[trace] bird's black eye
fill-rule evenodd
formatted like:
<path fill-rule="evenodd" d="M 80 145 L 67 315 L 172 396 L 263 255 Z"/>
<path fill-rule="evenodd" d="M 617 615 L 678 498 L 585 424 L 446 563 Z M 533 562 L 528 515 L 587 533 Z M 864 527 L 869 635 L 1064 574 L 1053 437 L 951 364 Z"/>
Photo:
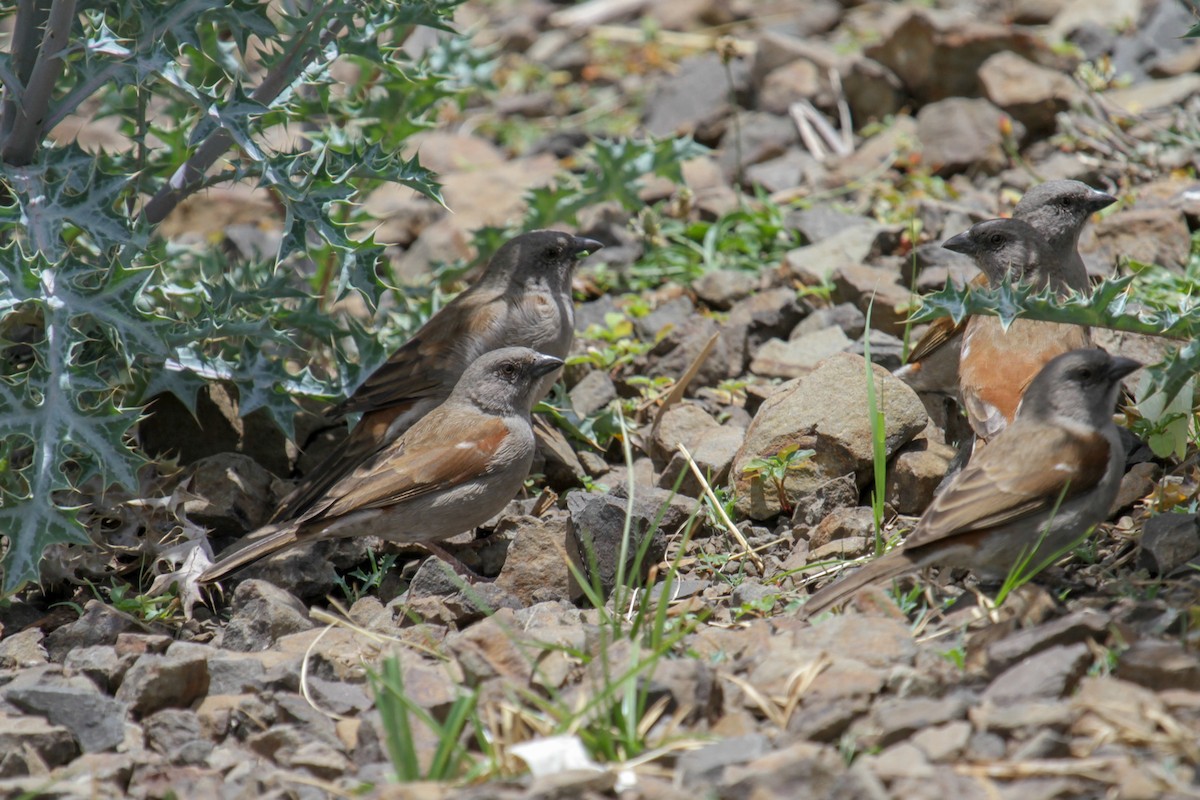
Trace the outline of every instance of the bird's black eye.
<path fill-rule="evenodd" d="M 556 244 L 546 246 L 544 253 L 544 257 L 547 259 L 555 259 L 561 256 L 562 252 L 562 247 Z"/>
<path fill-rule="evenodd" d="M 1082 367 L 1076 372 L 1081 382 L 1089 382 L 1093 380 L 1095 372 L 1091 367 Z"/>
<path fill-rule="evenodd" d="M 1000 245 L 1004 243 L 1005 237 L 1000 233 L 993 233 L 989 238 L 990 243 L 993 245 Z"/>
<path fill-rule="evenodd" d="M 501 367 L 500 371 L 502 376 L 507 379 L 514 379 L 518 371 L 516 365 L 511 362 L 506 362 Z"/>

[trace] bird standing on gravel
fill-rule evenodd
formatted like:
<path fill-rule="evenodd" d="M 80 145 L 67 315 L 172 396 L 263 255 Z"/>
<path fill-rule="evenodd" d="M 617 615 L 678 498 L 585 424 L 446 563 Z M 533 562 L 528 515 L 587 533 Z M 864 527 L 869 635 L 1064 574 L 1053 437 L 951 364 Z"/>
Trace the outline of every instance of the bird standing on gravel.
<path fill-rule="evenodd" d="M 1116 198 L 1078 181 L 1056 180 L 1040 184 L 1027 191 L 1014 209 L 1013 218 L 1028 223 L 1047 241 L 1052 261 L 1062 265 L 1062 276 L 1070 290 L 1089 293 L 1090 285 L 1085 265 L 1078 251 L 1078 241 L 1084 227 L 1092 214 L 1116 202 Z M 896 375 L 918 391 L 954 397 L 958 386 L 958 367 L 961 338 L 967 319 L 956 323 L 948 318 L 940 318 L 932 323 L 910 353 L 906 364 L 896 371 Z M 980 275 L 972 283 L 977 286 L 986 285 L 986 276 Z"/>
<path fill-rule="evenodd" d="M 519 492 L 532 464 L 535 442 L 530 417 L 544 378 L 562 366 L 562 359 L 519 346 L 484 353 L 467 368 L 448 398 L 400 436 L 336 482 L 297 520 L 267 526 L 251 536 L 248 544 L 221 559 L 201 574 L 200 583 L 218 580 L 237 569 L 280 550 L 325 539 L 372 535 L 399 542 L 432 543 L 471 529 L 496 515 Z"/>
<path fill-rule="evenodd" d="M 970 317 L 964 330 L 959 365 L 959 394 L 969 422 L 978 439 L 986 442 L 996 436 L 1013 420 L 1023 394 L 1045 364 L 1063 352 L 1091 346 L 1089 330 L 1083 326 L 1017 318 L 1005 329 L 997 316 L 984 315 Z M 972 257 L 991 285 L 998 286 L 1004 281 L 1029 284 L 1039 291 L 1049 287 L 1062 293 L 1067 290 L 1067 271 L 1063 263 L 1055 260 L 1047 243 L 1032 226 L 1015 219 L 999 219 L 982 222 L 943 243 L 943 247 Z"/>
<path fill-rule="evenodd" d="M 1036 565 L 1068 547 L 1107 516 L 1123 476 L 1125 452 L 1112 416 L 1122 378 L 1141 365 L 1130 359 L 1110 356 L 1100 349 L 1080 349 L 1059 356 L 1044 367 L 1025 394 L 1016 421 L 978 454 L 933 502 L 905 543 L 849 576 L 817 592 L 802 609 L 807 617 L 850 599 L 859 589 L 928 566 L 965 567 L 986 578 L 1003 578 L 1023 556 L 1037 553 L 1028 563 Z"/>
<path fill-rule="evenodd" d="M 604 246 L 595 240 L 555 231 L 534 231 L 512 238 L 495 253 L 480 279 L 435 314 L 359 386 L 352 395 L 329 412 L 333 417 L 359 411 L 364 415 L 346 439 L 299 483 L 278 507 L 271 521 L 281 521 L 301 517 L 337 482 L 447 398 L 469 364 L 484 353 L 501 347 L 522 346 L 565 360 L 574 337 L 574 312 L 570 284 L 577 261 Z M 549 392 L 558 375 L 546 375 L 535 390 L 535 403 Z"/>

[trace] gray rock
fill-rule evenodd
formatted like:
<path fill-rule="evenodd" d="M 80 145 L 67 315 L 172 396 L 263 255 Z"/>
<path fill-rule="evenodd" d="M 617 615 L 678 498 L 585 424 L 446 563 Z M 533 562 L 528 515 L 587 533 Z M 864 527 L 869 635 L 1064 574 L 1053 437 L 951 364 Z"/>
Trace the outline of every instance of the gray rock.
<path fill-rule="evenodd" d="M 730 467 L 745 438 L 745 431 L 738 427 L 723 425 L 712 430 L 689 449 L 693 460 L 711 487 L 724 485 L 728 479 Z M 664 489 L 675 489 L 678 481 L 678 492 L 689 497 L 700 497 L 704 488 L 695 476 L 682 453 L 675 452 L 662 471 L 657 486 Z"/>
<path fill-rule="evenodd" d="M 573 407 L 577 414 L 586 417 L 596 413 L 617 397 L 616 389 L 610 376 L 604 370 L 592 370 L 584 375 L 568 393 Z"/>
<path fill-rule="evenodd" d="M 77 620 L 54 630 L 46 637 L 45 646 L 52 661 L 61 662 L 70 651 L 79 648 L 98 645 L 114 645 L 119 634 L 128 631 L 145 631 L 146 627 L 135 618 L 97 600 L 91 600 L 84 606 L 84 614 Z"/>
<path fill-rule="evenodd" d="M 1158 264 L 1181 274 L 1190 257 L 1190 235 L 1183 213 L 1177 209 L 1165 208 L 1135 208 L 1116 212 L 1103 218 L 1095 227 L 1095 248 L 1083 254 L 1090 270 L 1093 264 L 1105 274 L 1110 274 L 1117 259 L 1123 256 L 1134 256 L 1140 262 Z"/>
<path fill-rule="evenodd" d="M 864 216 L 840 211 L 828 205 L 816 205 L 809 208 L 790 211 L 785 219 L 785 225 L 803 237 L 807 244 L 813 244 L 832 237 L 849 228 L 877 225 L 874 219 Z"/>
<path fill-rule="evenodd" d="M 126 704 L 101 694 L 89 680 L 82 680 L 82 685 L 71 681 L 46 685 L 9 687 L 3 693 L 4 699 L 26 712 L 46 718 L 51 724 L 61 726 L 69 731 L 84 752 L 99 752 L 114 748 L 123 741 L 128 708 Z"/>
<path fill-rule="evenodd" d="M 608 494 L 586 496 L 570 505 L 572 524 L 567 553 L 589 584 L 599 587 L 604 597 L 615 587 L 620 561 L 621 543 L 626 520 L 627 501 L 622 487 Z M 643 579 L 646 571 L 664 556 L 668 531 L 675 531 L 688 515 L 683 502 L 671 502 L 671 493 L 665 490 L 639 487 L 635 495 L 630 521 L 630 540 L 626 551 L 628 558 L 624 570 L 627 581 L 636 582 Z M 572 600 L 578 600 L 584 594 L 572 575 Z M 638 551 L 644 547 L 645 553 L 640 562 L 640 571 L 634 571 Z M 661 511 L 663 516 L 655 527 Z"/>
<path fill-rule="evenodd" d="M 316 625 L 309 617 L 307 607 L 290 593 L 266 581 L 252 579 L 241 582 L 233 594 L 232 603 L 233 615 L 222 633 L 222 646 L 231 650 L 246 652 L 267 649 L 283 636 L 312 628 Z"/>
<path fill-rule="evenodd" d="M 1109 615 L 1095 609 L 1084 609 L 1043 624 L 1017 631 L 987 646 L 987 662 L 990 673 L 997 674 L 1018 662 L 1052 647 L 1073 644 L 1104 637 L 1111 622 Z"/>
<path fill-rule="evenodd" d="M 1147 569 L 1152 575 L 1165 576 L 1200 556 L 1200 522 L 1195 514 L 1167 513 L 1146 520 L 1140 540 L 1139 568 Z"/>
<path fill-rule="evenodd" d="M 907 99 L 901 81 L 894 72 L 873 59 L 859 56 L 851 58 L 843 69 L 841 78 L 844 92 L 855 126 L 860 129 L 868 122 L 881 120 L 902 110 Z"/>
<path fill-rule="evenodd" d="M 809 534 L 809 546 L 815 551 L 834 541 L 851 538 L 871 539 L 874 535 L 874 521 L 872 509 L 865 507 L 840 507 L 832 510 Z"/>
<path fill-rule="evenodd" d="M 126 673 L 116 694 L 116 699 L 127 704 L 135 716 L 142 717 L 164 708 L 173 707 L 186 707 L 207 693 L 209 682 L 208 663 L 202 654 L 183 653 L 176 655 L 147 654 L 138 658 Z"/>
<path fill-rule="evenodd" d="M 837 270 L 844 266 L 861 264 L 871 255 L 879 252 L 880 237 L 885 227 L 877 224 L 865 224 L 850 227 L 814 243 L 791 250 L 786 255 L 786 262 L 793 275 L 810 286 L 829 282 Z"/>
<path fill-rule="evenodd" d="M 886 500 L 900 514 L 919 516 L 931 502 L 938 486 L 944 478 L 955 455 L 954 449 L 944 444 L 932 441 L 925 437 L 919 437 L 900 448 L 889 464 L 886 482 Z"/>
<path fill-rule="evenodd" d="M 1060 71 L 1040 66 L 1014 53 L 1005 51 L 992 56 L 980 66 L 979 78 L 987 98 L 995 105 L 1022 123 L 1030 135 L 1041 135 L 1053 132 L 1056 125 L 1056 115 L 1082 99 L 1082 92 L 1068 75 Z"/>
<path fill-rule="evenodd" d="M 880 746 L 888 747 L 908 738 L 916 733 L 951 721 L 964 719 L 969 704 L 964 696 L 950 696 L 941 698 L 916 697 L 912 698 L 892 698 L 877 702 L 871 711 L 871 725 L 877 733 L 873 738 Z"/>
<path fill-rule="evenodd" d="M 219 651 L 207 660 L 210 676 L 209 695 L 234 695 L 250 692 L 258 692 L 264 688 L 266 671 L 262 662 L 255 658 L 237 654 L 231 654 L 226 651 Z"/>
<path fill-rule="evenodd" d="M 1141 640 L 1120 655 L 1117 668 L 1117 676 L 1155 691 L 1174 689 L 1194 690 L 1200 683 L 1200 662 L 1195 653 L 1185 649 L 1175 642 L 1146 640 Z"/>
<path fill-rule="evenodd" d="M 1092 663 L 1092 652 L 1085 643 L 1058 645 L 1027 657 L 997 676 L 983 693 L 982 700 L 1001 706 L 1008 706 L 1019 702 L 1033 700 L 1057 700 L 1072 691 Z"/>
<path fill-rule="evenodd" d="M 924 106 L 917 115 L 918 135 L 920 140 L 924 162 L 939 175 L 946 176 L 969 170 L 978 171 L 989 174 L 996 173 L 1007 165 L 1008 158 L 1003 145 L 1002 123 L 1006 118 L 1003 112 L 987 100 L 954 97 Z M 1023 125 L 1013 122 L 1013 137 L 1019 141 L 1023 135 Z"/>
<path fill-rule="evenodd" d="M 746 475 L 745 467 L 753 458 L 769 458 L 788 445 L 815 450 L 815 455 L 785 477 L 784 487 L 793 504 L 830 479 L 854 473 L 861 488 L 869 478 L 872 462 L 870 419 L 866 393 L 865 362 L 860 356 L 843 353 L 833 356 L 808 375 L 783 385 L 758 411 L 747 433 L 745 442 L 730 471 L 739 513 L 755 519 L 768 519 L 781 511 L 777 492 L 759 477 Z M 885 418 L 885 450 L 889 457 L 925 428 L 927 417 L 921 401 L 912 390 L 879 366 L 872 366 L 877 400 Z"/>
<path fill-rule="evenodd" d="M 714 385 L 726 378 L 740 374 L 742 363 L 741 354 L 732 352 L 721 325 L 710 317 L 694 315 L 680 326 L 671 330 L 658 344 L 648 357 L 644 356 L 635 362 L 635 366 L 651 377 L 665 376 L 677 379 L 690 367 L 712 336 L 717 335 L 718 339 L 710 354 L 702 364 L 693 383 L 688 391 L 693 396 L 700 387 Z"/>
<path fill-rule="evenodd" d="M 109 645 L 97 645 L 74 649 L 68 652 L 63 660 L 64 668 L 85 675 L 104 691 L 110 693 L 115 692 L 128 668 L 138 658 L 133 655 L 118 655 L 114 647 Z"/>
<path fill-rule="evenodd" d="M 655 341 L 658 337 L 675 329 L 681 328 L 695 314 L 695 306 L 687 296 L 680 296 L 659 305 L 647 314 L 634 320 L 634 328 L 642 338 L 648 341 Z"/>
<path fill-rule="evenodd" d="M 683 724 L 693 725 L 714 722 L 721 712 L 723 697 L 721 685 L 714 668 L 696 659 L 684 658 L 680 659 L 662 659 L 655 668 L 646 688 L 649 703 L 657 702 L 658 697 L 665 695 L 671 699 L 665 711 L 670 714 L 678 713 Z"/>
<path fill-rule="evenodd" d="M 764 585 L 755 580 L 749 578 L 744 580 L 735 587 L 731 595 L 730 602 L 732 608 L 736 609 L 743 606 L 750 605 L 756 606 L 769 599 L 773 601 L 779 596 L 780 592 L 777 587 Z"/>
<path fill-rule="evenodd" d="M 793 328 L 789 338 L 794 339 L 821 331 L 831 326 L 837 326 L 852 341 L 860 338 L 865 330 L 865 315 L 856 305 L 849 303 L 841 303 L 825 308 L 817 309 Z"/>
<path fill-rule="evenodd" d="M 794 797 L 798 787 L 803 787 L 804 796 L 815 798 L 854 798 L 858 800 L 875 800 L 887 795 L 862 794 L 848 785 L 846 767 L 833 748 L 807 742 L 799 742 L 765 754 L 749 762 L 728 765 L 716 795 L 721 800 L 740 800 L 744 798 L 779 798 Z"/>
<path fill-rule="evenodd" d="M 760 287 L 761 279 L 757 274 L 741 270 L 725 269 L 707 271 L 692 283 L 692 288 L 696 295 L 710 307 L 719 310 L 728 310 L 737 302 L 752 294 Z"/>
<path fill-rule="evenodd" d="M 183 503 L 183 510 L 190 520 L 223 536 L 238 535 L 258 528 L 267 521 L 277 502 L 272 490 L 274 479 L 273 475 L 246 454 L 226 452 L 200 458 L 187 470 L 185 480 L 189 481 L 188 499 Z"/>
<path fill-rule="evenodd" d="M 150 749 L 164 756 L 170 763 L 202 765 L 206 763 L 213 749 L 213 743 L 205 737 L 198 715 L 193 711 L 182 709 L 165 709 L 149 716 L 142 722 L 145 732 L 146 742 Z"/>
<path fill-rule="evenodd" d="M 43 643 L 45 635 L 41 628 L 33 627 L 12 634 L 0 641 L 0 669 L 19 669 L 47 663 L 47 653 Z"/>
<path fill-rule="evenodd" d="M 757 186 L 771 193 L 779 192 L 805 185 L 820 185 L 824 180 L 825 171 L 823 164 L 807 152 L 793 146 L 780 156 L 747 167 L 743 174 L 743 185 L 749 187 Z"/>
<path fill-rule="evenodd" d="M 764 342 L 772 338 L 785 338 L 808 313 L 809 308 L 797 299 L 796 292 L 790 288 L 782 287 L 759 292 L 739 301 L 731 308 L 725 326 L 726 330 L 741 329 L 743 346 L 753 352 Z"/>
<path fill-rule="evenodd" d="M 651 435 L 652 446 L 651 453 L 657 464 L 666 464 L 678 451 L 678 447 L 681 443 L 691 451 L 697 447 L 708 436 L 720 428 L 720 424 L 698 405 L 687 402 L 679 402 L 667 409 L 653 428 Z"/>
<path fill-rule="evenodd" d="M 721 142 L 719 162 L 727 181 L 741 175 L 746 168 L 783 155 L 799 141 L 797 129 L 789 117 L 766 112 L 752 112 L 741 115 L 738 127 L 728 127 Z"/>
<path fill-rule="evenodd" d="M 849 474 L 832 479 L 813 487 L 805 494 L 798 496 L 792 519 L 793 524 L 809 527 L 815 526 L 836 510 L 856 506 L 859 500 L 860 492 L 855 475 Z"/>
<path fill-rule="evenodd" d="M 982 93 L 977 73 L 981 64 L 995 53 L 1009 51 L 1025 57 L 1033 57 L 1042 47 L 1034 36 L 1012 26 L 981 22 L 971 14 L 938 11 L 933 9 L 905 9 L 896 14 L 892 25 L 878 43 L 865 48 L 863 54 L 891 70 L 921 105 L 951 97 L 979 97 Z"/>
<path fill-rule="evenodd" d="M 972 730 L 971 724 L 964 720 L 956 720 L 933 726 L 914 732 L 911 742 L 921 750 L 930 761 L 935 762 L 947 761 L 952 762 L 960 756 L 967 746 Z"/>
<path fill-rule="evenodd" d="M 566 550 L 571 524 L 566 513 L 553 511 L 541 518 L 523 517 L 505 520 L 497 531 L 509 534 L 511 538 L 504 565 L 495 582 L 526 605 L 541 601 L 565 599 L 569 598 L 569 573 Z"/>
<path fill-rule="evenodd" d="M 656 136 L 692 135 L 700 141 L 715 142 L 723 131 L 729 116 L 729 79 L 725 66 L 714 52 L 683 61 L 674 75 L 661 83 L 647 104 L 646 131 Z M 744 86 L 748 77 L 748 70 L 742 61 L 734 60 L 730 64 L 735 87 Z"/>
<path fill-rule="evenodd" d="M 0 712 L 0 754 L 20 754 L 28 750 L 44 765 L 51 768 L 57 767 L 72 760 L 79 753 L 74 737 L 67 728 L 52 724 L 39 717 L 13 717 Z M 45 776 L 38 776 L 44 790 Z"/>
<path fill-rule="evenodd" d="M 763 377 L 795 378 L 808 374 L 823 360 L 833 355 L 850 349 L 853 343 L 839 327 L 831 326 L 787 341 L 772 339 L 763 344 L 754 354 L 750 364 L 750 371 Z"/>
<path fill-rule="evenodd" d="M 1146 114 L 1180 107 L 1188 100 L 1200 93 L 1200 75 L 1190 73 L 1165 79 L 1137 84 L 1124 88 L 1111 90 L 1105 93 L 1105 98 L 1115 106 L 1132 114 Z"/>
<path fill-rule="evenodd" d="M 718 782 L 722 772 L 727 766 L 747 763 L 765 755 L 770 749 L 769 739 L 759 734 L 750 734 L 729 739 L 694 750 L 687 751 L 679 757 L 676 768 L 685 787 L 708 786 Z"/>
<path fill-rule="evenodd" d="M 833 277 L 834 286 L 833 297 L 834 302 L 855 304 L 865 314 L 867 310 L 871 311 L 870 323 L 872 328 L 897 335 L 903 335 L 910 307 L 914 301 L 911 291 L 899 283 L 900 275 L 898 271 L 859 264 L 845 264 L 838 268 Z"/>

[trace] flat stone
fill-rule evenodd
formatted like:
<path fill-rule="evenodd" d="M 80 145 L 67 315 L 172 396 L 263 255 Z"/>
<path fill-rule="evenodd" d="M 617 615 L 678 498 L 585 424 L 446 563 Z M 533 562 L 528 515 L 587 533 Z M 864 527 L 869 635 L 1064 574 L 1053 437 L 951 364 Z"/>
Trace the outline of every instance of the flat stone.
<path fill-rule="evenodd" d="M 116 699 L 125 703 L 136 716 L 144 716 L 166 707 L 186 707 L 207 693 L 209 682 L 207 662 L 203 656 L 190 654 L 170 655 L 147 654 L 139 657 L 126 673 L 116 694 Z"/>
<path fill-rule="evenodd" d="M 996 677 L 981 696 L 984 701 L 1000 705 L 1008 705 L 1031 700 L 1051 700 L 1060 698 L 1072 691 L 1092 663 L 1091 649 L 1084 642 L 1068 645 L 1057 645 L 1025 658 Z"/>
<path fill-rule="evenodd" d="M 1153 575 L 1166 576 L 1200 556 L 1200 522 L 1194 514 L 1168 513 L 1146 519 L 1140 541 L 1138 566 L 1147 570 Z"/>
<path fill-rule="evenodd" d="M 1014 53 L 1005 51 L 997 53 L 986 60 L 979 69 L 979 78 L 987 98 L 995 105 L 1022 123 L 1030 133 L 1039 135 L 1054 132 L 1057 113 L 1067 110 L 1072 103 L 1081 99 L 1082 93 L 1069 76 L 1061 71 L 1040 66 Z"/>
<path fill-rule="evenodd" d="M 946 445 L 931 441 L 923 435 L 903 446 L 890 461 L 886 481 L 886 501 L 900 514 L 915 516 L 922 514 L 932 501 L 938 487 L 944 478 L 955 455 L 954 450 Z"/>
<path fill-rule="evenodd" d="M 1001 110 L 986 100 L 979 98 L 952 97 L 923 107 L 916 116 L 924 163 L 939 175 L 947 176 L 968 170 L 975 170 L 990 174 L 998 172 L 1008 164 L 1008 156 L 1004 149 L 1003 122 L 1007 118 Z M 1014 136 L 1019 140 L 1021 136 L 1020 123 L 1013 123 Z"/>
<path fill-rule="evenodd" d="M 52 724 L 61 726 L 69 731 L 84 752 L 97 752 L 113 749 L 124 740 L 128 709 L 127 704 L 101 694 L 94 686 L 50 685 L 10 688 L 2 694 L 4 699 L 26 712 L 43 717 Z"/>
<path fill-rule="evenodd" d="M 810 373 L 821 361 L 839 352 L 843 352 L 851 348 L 853 343 L 839 327 L 833 326 L 787 341 L 772 338 L 754 352 L 750 365 L 750 372 L 763 377 L 795 378 Z"/>
<path fill-rule="evenodd" d="M 45 633 L 39 628 L 33 627 L 12 634 L 0 641 L 0 669 L 19 669 L 47 663 L 48 659 L 46 650 L 43 644 Z"/>
<path fill-rule="evenodd" d="M 911 740 L 912 744 L 919 748 L 931 762 L 956 761 L 967 747 L 972 730 L 970 722 L 963 720 L 953 720 L 940 725 L 936 725 L 915 732 Z"/>
<path fill-rule="evenodd" d="M 1142 114 L 1182 106 L 1186 100 L 1200 93 L 1200 75 L 1189 73 L 1165 79 L 1140 83 L 1129 87 L 1109 90 L 1103 94 L 1104 98 L 1115 106 L 1132 114 Z"/>
<path fill-rule="evenodd" d="M 848 264 L 840 267 L 833 276 L 834 285 L 833 302 L 854 304 L 863 312 L 871 311 L 870 323 L 872 328 L 896 335 L 903 335 L 910 308 L 915 301 L 911 291 L 905 286 L 899 285 L 900 274 L 894 270 L 859 264 Z"/>
<path fill-rule="evenodd" d="M 228 649 L 244 652 L 267 649 L 283 636 L 312 628 L 316 625 L 309 617 L 308 608 L 297 598 L 285 590 L 265 581 L 250 579 L 239 584 L 232 598 L 233 615 L 223 631 L 222 646 Z"/>
<path fill-rule="evenodd" d="M 1083 609 L 1050 622 L 1019 630 L 987 646 L 987 663 L 992 674 L 996 674 L 1018 662 L 1052 647 L 1075 644 L 1090 639 L 1104 637 L 1111 622 L 1110 616 L 1100 611 L 1092 609 Z"/>
<path fill-rule="evenodd" d="M 762 734 L 751 734 L 716 743 L 694 750 L 686 751 L 679 757 L 676 768 L 684 786 L 688 787 L 707 786 L 717 782 L 723 770 L 728 766 L 747 763 L 765 755 L 770 750 L 770 741 Z"/>
<path fill-rule="evenodd" d="M 46 767 L 54 768 L 70 761 L 79 753 L 73 734 L 64 727 L 55 725 L 40 717 L 9 716 L 0 711 L 0 754 L 21 753 L 27 749 L 36 755 Z"/>
<path fill-rule="evenodd" d="M 1156 691 L 1172 689 L 1195 689 L 1200 686 L 1200 660 L 1195 653 L 1184 649 L 1176 642 L 1166 641 L 1140 640 L 1120 655 L 1117 668 L 1117 677 Z"/>
<path fill-rule="evenodd" d="M 837 233 L 814 243 L 791 250 L 786 254 L 786 264 L 794 276 L 809 285 L 817 285 L 829 282 L 840 267 L 862 264 L 871 254 L 878 252 L 878 244 L 885 227 L 875 223 L 848 227 Z"/>

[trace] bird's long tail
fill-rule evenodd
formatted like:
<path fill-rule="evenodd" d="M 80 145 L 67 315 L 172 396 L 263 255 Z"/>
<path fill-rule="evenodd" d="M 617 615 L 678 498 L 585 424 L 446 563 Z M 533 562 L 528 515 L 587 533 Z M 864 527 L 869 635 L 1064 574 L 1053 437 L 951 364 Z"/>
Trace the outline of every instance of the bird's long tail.
<path fill-rule="evenodd" d="M 866 586 L 895 578 L 917 569 L 918 565 L 914 563 L 907 553 L 900 551 L 894 551 L 869 563 L 850 575 L 823 588 L 811 597 L 801 609 L 802 616 L 810 617 L 830 609 L 850 599 L 853 595 Z"/>
<path fill-rule="evenodd" d="M 250 543 L 240 549 L 221 558 L 202 573 L 198 579 L 201 584 L 220 580 L 240 568 L 269 555 L 291 546 L 297 543 L 298 526 L 294 523 L 286 523 L 281 525 L 269 526 L 261 531 Z"/>

